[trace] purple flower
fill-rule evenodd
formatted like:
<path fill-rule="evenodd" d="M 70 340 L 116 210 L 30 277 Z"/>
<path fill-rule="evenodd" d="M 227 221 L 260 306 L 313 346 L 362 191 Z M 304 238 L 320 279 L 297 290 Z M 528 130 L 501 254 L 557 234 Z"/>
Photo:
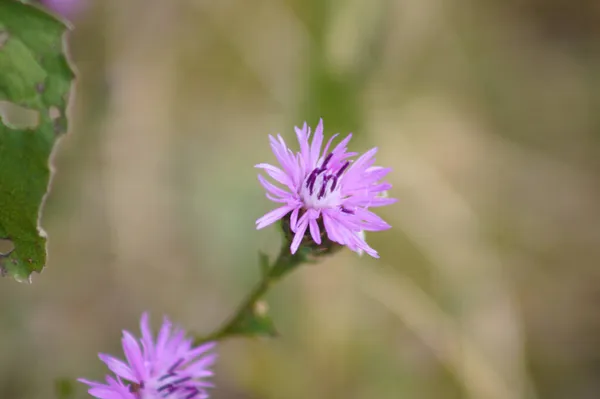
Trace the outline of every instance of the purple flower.
<path fill-rule="evenodd" d="M 349 159 L 359 154 L 347 151 L 347 145 L 351 138 L 351 133 L 329 152 L 330 145 L 337 134 L 330 138 L 322 152 L 323 134 L 323 122 L 321 118 L 316 129 L 311 144 L 309 141 L 311 132 L 305 123 L 302 129 L 295 128 L 301 152 L 295 153 L 289 149 L 281 136 L 269 136 L 272 150 L 282 168 L 263 163 L 255 165 L 284 187 L 278 187 L 259 175 L 259 181 L 267 191 L 267 198 L 283 205 L 265 215 L 256 221 L 258 230 L 289 215 L 290 228 L 294 235 L 291 245 L 291 252 L 296 253 L 307 230 L 316 244 L 321 244 L 321 229 L 325 230 L 328 239 L 359 253 L 365 252 L 374 257 L 378 257 L 378 253 L 365 242 L 364 231 L 379 231 L 392 227 L 378 216 L 369 211 L 370 207 L 384 206 L 394 203 L 397 199 L 387 198 L 386 193 L 392 186 L 388 183 L 379 181 L 392 170 L 374 165 L 377 148 L 371 149 L 354 161 Z"/>
<path fill-rule="evenodd" d="M 87 0 L 41 0 L 41 3 L 56 13 L 65 17 L 69 17 L 74 15 L 78 13 L 84 6 Z"/>
<path fill-rule="evenodd" d="M 128 331 L 123 332 L 122 343 L 127 363 L 109 355 L 99 354 L 100 358 L 117 377 L 106 376 L 106 384 L 82 379 L 78 380 L 90 386 L 89 394 L 99 399 L 204 399 L 209 397 L 205 389 L 213 385 L 203 379 L 213 374 L 209 369 L 216 359 L 216 354 L 205 354 L 216 345 L 211 342 L 196 347 L 192 347 L 192 339 L 186 339 L 184 330 L 178 328 L 172 329 L 171 323 L 165 318 L 155 343 L 148 322 L 148 315 L 143 313 L 140 324 L 142 336 L 139 341 Z"/>

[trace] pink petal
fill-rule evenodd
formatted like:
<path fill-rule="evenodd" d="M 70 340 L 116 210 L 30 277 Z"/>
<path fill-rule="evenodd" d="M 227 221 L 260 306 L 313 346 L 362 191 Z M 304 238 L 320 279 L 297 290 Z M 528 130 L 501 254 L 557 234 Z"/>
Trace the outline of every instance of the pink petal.
<path fill-rule="evenodd" d="M 107 387 L 95 387 L 97 388 L 92 388 L 87 391 L 90 395 L 95 397 L 99 399 L 128 399 L 126 398 L 122 398 L 122 397 L 118 391 L 117 393 L 114 389 Z M 131 395 L 132 399 L 135 396 Z"/>
<path fill-rule="evenodd" d="M 294 209 L 291 215 L 290 220 L 290 228 L 292 232 L 295 232 L 297 228 L 298 215 L 299 215 L 300 208 L 298 207 L 295 209 Z"/>
<path fill-rule="evenodd" d="M 216 342 L 210 342 L 203 344 L 191 350 L 189 354 L 187 355 L 191 358 L 195 358 L 203 353 L 207 352 L 211 350 L 216 346 Z"/>
<path fill-rule="evenodd" d="M 297 126 L 295 129 L 297 136 L 300 148 L 300 155 L 306 165 L 309 163 L 309 145 L 308 140 L 310 133 L 309 134 L 307 123 L 305 122 L 301 131 Z"/>
<path fill-rule="evenodd" d="M 336 219 L 332 218 L 329 212 L 323 212 L 323 217 L 322 215 L 324 225 L 329 239 L 340 244 L 344 244 L 344 241 L 338 230 Z"/>
<path fill-rule="evenodd" d="M 127 380 L 134 382 L 139 383 L 139 381 L 133 373 L 130 367 L 120 360 L 116 359 L 109 355 L 103 354 L 99 354 L 99 358 L 107 365 L 109 369 L 119 376 Z"/>
<path fill-rule="evenodd" d="M 279 135 L 280 141 L 277 141 L 273 136 L 269 136 L 272 151 L 285 172 L 289 175 L 292 175 L 294 168 L 295 159 L 292 157 L 290 155 L 283 139 Z"/>
<path fill-rule="evenodd" d="M 352 249 L 356 252 L 360 252 L 358 251 L 361 250 L 365 252 L 371 256 L 375 258 L 379 258 L 378 252 L 368 245 L 364 239 L 357 233 L 353 233 L 353 234 L 350 239 L 352 246 L 356 249 Z"/>
<path fill-rule="evenodd" d="M 255 167 L 262 169 L 266 171 L 268 175 L 278 182 L 287 186 L 291 189 L 295 189 L 291 178 L 280 169 L 272 165 L 264 163 L 255 165 Z"/>
<path fill-rule="evenodd" d="M 295 206 L 286 205 L 286 206 L 281 207 L 269 212 L 262 217 L 256 221 L 256 230 L 261 229 L 271 224 L 280 219 L 295 208 Z"/>
<path fill-rule="evenodd" d="M 379 197 L 375 195 L 366 195 L 364 196 L 354 196 L 349 198 L 344 201 L 344 205 L 348 208 L 363 207 L 378 207 L 392 204 L 398 201 L 396 198 Z"/>
<path fill-rule="evenodd" d="M 271 193 L 276 196 L 283 198 L 291 196 L 292 195 L 288 192 L 274 185 L 267 180 L 261 175 L 258 175 L 258 178 L 262 186 Z"/>
<path fill-rule="evenodd" d="M 162 355 L 165 347 L 169 339 L 171 332 L 172 325 L 168 318 L 164 316 L 163 323 L 159 331 L 155 348 L 155 355 L 160 358 Z"/>
<path fill-rule="evenodd" d="M 281 203 L 287 203 L 289 202 L 288 199 L 286 199 L 278 198 L 273 196 L 268 193 L 265 194 L 268 199 L 274 202 Z"/>
<path fill-rule="evenodd" d="M 367 171 L 361 174 L 355 173 L 348 175 L 344 175 L 344 191 L 349 193 L 349 192 L 366 188 L 368 188 L 374 192 L 373 188 L 375 184 L 391 171 L 391 168 L 379 168 L 378 170 L 370 171 L 372 172 Z"/>
<path fill-rule="evenodd" d="M 323 151 L 323 156 L 320 158 L 324 159 L 328 154 L 328 150 L 332 142 L 339 134 L 336 133 L 329 139 Z"/>
<path fill-rule="evenodd" d="M 388 183 L 382 183 L 378 184 L 375 184 L 368 187 L 368 190 L 373 193 L 378 193 L 388 191 L 392 188 L 392 185 Z"/>
<path fill-rule="evenodd" d="M 308 226 L 308 221 L 303 217 L 307 215 L 306 214 L 301 218 L 301 220 L 298 225 L 298 227 L 291 245 L 290 249 L 292 254 L 295 254 L 299 247 L 301 243 L 304 236 L 304 234 Z"/>
<path fill-rule="evenodd" d="M 344 175 L 344 184 L 347 184 L 349 186 L 353 186 L 361 183 L 363 174 L 367 168 L 371 167 L 375 160 L 374 156 L 377 151 L 377 146 L 364 154 L 355 161 L 351 165 Z"/>
<path fill-rule="evenodd" d="M 127 361 L 132 368 L 132 370 L 137 376 L 139 380 L 143 380 L 147 378 L 147 373 L 144 367 L 144 359 L 138 343 L 136 339 L 128 332 L 124 330 L 122 342 L 123 348 Z"/>
<path fill-rule="evenodd" d="M 355 211 L 355 216 L 366 222 L 364 226 L 364 230 L 370 231 L 374 231 L 383 230 L 391 228 L 391 226 L 380 217 L 374 213 L 366 209 L 358 208 Z"/>
<path fill-rule="evenodd" d="M 186 371 L 198 377 L 202 374 L 205 376 L 209 376 L 213 374 L 211 370 L 206 370 L 215 363 L 218 356 L 217 354 L 211 354 L 200 359 L 190 364 L 186 367 Z"/>
<path fill-rule="evenodd" d="M 106 384 L 101 383 L 94 381 L 89 380 L 82 378 L 78 378 L 77 381 L 88 385 L 92 387 L 95 387 L 106 386 Z"/>
<path fill-rule="evenodd" d="M 349 174 L 353 169 L 354 173 L 360 171 L 364 171 L 368 168 L 371 167 L 375 160 L 374 157 L 379 148 L 375 147 L 365 153 L 354 162 L 351 166 L 347 173 Z"/>
<path fill-rule="evenodd" d="M 178 355 L 182 352 L 186 352 L 189 348 L 189 341 L 186 348 L 185 332 L 181 328 L 177 327 L 173 332 L 165 347 L 165 352 Z"/>
<path fill-rule="evenodd" d="M 321 244 L 321 238 L 320 231 L 317 220 L 313 219 L 311 219 L 309 223 L 311 235 L 316 244 Z"/>
<path fill-rule="evenodd" d="M 304 181 L 304 179 L 308 172 L 307 169 L 307 164 L 301 155 L 302 154 L 298 154 L 298 168 L 295 173 L 294 176 L 294 181 L 296 189 L 300 188 Z"/>
<path fill-rule="evenodd" d="M 152 333 L 149 324 L 149 316 L 147 312 L 143 312 L 140 323 L 140 328 L 142 335 L 142 344 L 144 351 L 145 358 L 148 362 L 153 356 L 154 345 Z"/>
<path fill-rule="evenodd" d="M 346 152 L 346 148 L 348 144 L 352 137 L 352 133 L 351 133 L 339 143 L 338 144 L 334 149 L 332 152 L 335 154 L 338 154 Z"/>
<path fill-rule="evenodd" d="M 392 168 L 387 168 L 379 166 L 374 166 L 376 167 L 371 167 L 366 170 L 365 173 L 365 178 L 370 180 L 377 181 L 381 179 L 392 171 Z"/>
<path fill-rule="evenodd" d="M 323 119 L 321 118 L 317 127 L 314 134 L 313 140 L 311 145 L 310 160 L 310 164 L 311 168 L 315 168 L 320 155 L 321 148 L 323 140 Z"/>

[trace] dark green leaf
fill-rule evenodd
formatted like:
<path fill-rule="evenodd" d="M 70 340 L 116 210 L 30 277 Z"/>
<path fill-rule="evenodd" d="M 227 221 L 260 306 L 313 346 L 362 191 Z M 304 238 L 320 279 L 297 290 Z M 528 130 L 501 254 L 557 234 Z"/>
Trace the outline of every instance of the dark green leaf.
<path fill-rule="evenodd" d="M 46 238 L 39 225 L 39 216 L 50 181 L 50 157 L 58 137 L 67 130 L 66 109 L 70 90 L 74 75 L 65 56 L 63 45 L 63 36 L 67 27 L 54 17 L 35 7 L 12 0 L 0 0 L 0 238 L 11 241 L 14 249 L 0 254 L 0 272 L 11 276 L 20 281 L 27 281 L 33 271 L 40 272 L 46 263 Z"/>

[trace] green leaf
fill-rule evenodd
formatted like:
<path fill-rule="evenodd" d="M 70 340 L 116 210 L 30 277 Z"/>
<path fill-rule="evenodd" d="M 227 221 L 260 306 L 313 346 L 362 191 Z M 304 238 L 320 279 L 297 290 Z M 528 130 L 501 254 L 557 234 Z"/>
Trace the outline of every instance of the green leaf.
<path fill-rule="evenodd" d="M 63 45 L 63 35 L 67 28 L 64 23 L 40 9 L 14 0 L 0 0 L 0 239 L 10 240 L 15 247 L 12 251 L 0 253 L 0 274 L 9 275 L 20 281 L 28 281 L 32 271 L 40 272 L 46 263 L 46 237 L 39 224 L 40 213 L 50 182 L 50 157 L 58 137 L 67 131 L 66 107 L 74 74 L 66 58 Z"/>
<path fill-rule="evenodd" d="M 258 300 L 252 307 L 247 309 L 237 316 L 236 320 L 224 331 L 219 335 L 222 337 L 233 335 L 254 336 L 260 336 L 275 337 L 279 335 L 271 318 L 268 314 L 268 308 L 266 302 L 263 300 Z"/>

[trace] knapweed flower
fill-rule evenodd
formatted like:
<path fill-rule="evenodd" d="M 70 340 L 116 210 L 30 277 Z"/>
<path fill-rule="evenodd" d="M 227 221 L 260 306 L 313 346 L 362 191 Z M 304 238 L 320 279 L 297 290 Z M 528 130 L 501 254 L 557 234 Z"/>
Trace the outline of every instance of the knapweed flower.
<path fill-rule="evenodd" d="M 209 368 L 216 360 L 216 355 L 206 353 L 214 347 L 215 343 L 207 343 L 194 348 L 191 339 L 185 337 L 185 332 L 179 328 L 173 328 L 169 320 L 165 318 L 155 342 L 150 329 L 146 312 L 140 320 L 142 338 L 138 341 L 130 332 L 123 331 L 122 343 L 127 363 L 109 355 L 99 354 L 100 358 L 117 377 L 106 376 L 106 384 L 82 379 L 78 380 L 90 386 L 89 394 L 99 399 L 204 399 L 209 397 L 205 389 L 213 384 L 202 379 L 213 375 Z"/>
<path fill-rule="evenodd" d="M 365 242 L 364 231 L 380 231 L 392 227 L 378 216 L 370 211 L 369 208 L 387 205 L 397 201 L 385 195 L 392 185 L 380 180 L 392 170 L 374 165 L 377 148 L 373 148 L 355 160 L 351 160 L 357 153 L 347 151 L 347 146 L 352 136 L 351 133 L 330 152 L 330 147 L 337 134 L 329 140 L 322 152 L 323 134 L 323 122 L 321 118 L 310 143 L 311 130 L 305 123 L 302 129 L 295 128 L 301 152 L 295 153 L 289 149 L 281 136 L 269 136 L 272 150 L 282 168 L 263 163 L 256 165 L 282 186 L 276 186 L 259 174 L 258 179 L 267 192 L 267 198 L 283 205 L 260 218 L 256 222 L 258 230 L 281 219 L 289 217 L 289 227 L 294 235 L 290 247 L 292 255 L 299 249 L 307 230 L 316 245 L 321 244 L 323 238 L 347 247 L 359 253 L 365 252 L 374 257 L 378 257 L 378 253 Z M 321 235 L 324 228 L 326 235 Z"/>

